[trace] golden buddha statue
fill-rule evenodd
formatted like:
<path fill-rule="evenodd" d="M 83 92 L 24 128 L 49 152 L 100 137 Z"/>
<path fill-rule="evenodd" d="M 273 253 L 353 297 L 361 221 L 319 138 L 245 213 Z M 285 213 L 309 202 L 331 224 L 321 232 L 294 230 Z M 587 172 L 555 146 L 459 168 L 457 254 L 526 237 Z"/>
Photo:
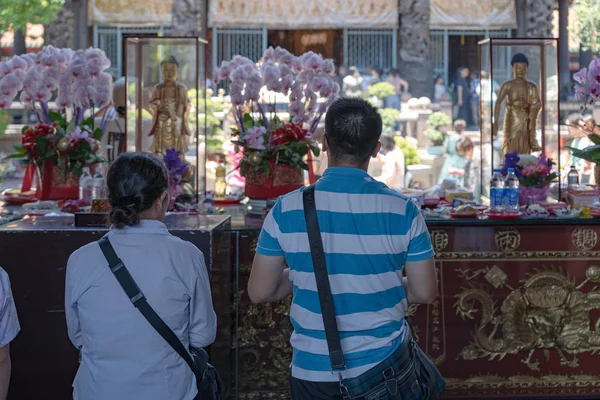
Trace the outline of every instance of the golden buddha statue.
<path fill-rule="evenodd" d="M 517 152 L 519 154 L 528 154 L 542 150 L 536 138 L 536 132 L 537 120 L 543 106 L 540 99 L 538 87 L 532 82 L 526 80 L 529 64 L 527 57 L 521 53 L 517 53 L 511 60 L 513 79 L 504 83 L 501 87 L 494 111 L 493 136 L 497 137 L 500 114 L 502 104 L 506 99 L 506 113 L 504 117 L 503 132 L 503 153 Z"/>
<path fill-rule="evenodd" d="M 186 86 L 178 82 L 179 62 L 172 56 L 168 56 L 161 61 L 162 82 L 153 87 L 149 104 L 151 113 L 153 117 L 152 126 L 149 135 L 154 137 L 150 148 L 151 152 L 164 155 L 167 149 L 174 149 L 178 151 L 182 160 L 187 151 L 190 133 L 188 126 L 188 119 L 190 104 L 187 94 L 188 90 Z"/>

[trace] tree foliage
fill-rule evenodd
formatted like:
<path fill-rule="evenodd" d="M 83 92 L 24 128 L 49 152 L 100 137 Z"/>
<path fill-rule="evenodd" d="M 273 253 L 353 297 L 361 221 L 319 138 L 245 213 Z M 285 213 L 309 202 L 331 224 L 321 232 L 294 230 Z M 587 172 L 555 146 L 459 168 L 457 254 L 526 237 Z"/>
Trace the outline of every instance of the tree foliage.
<path fill-rule="evenodd" d="M 65 0 L 0 0 L 0 32 L 4 32 L 12 28 L 13 31 L 19 31 L 26 32 L 27 23 L 40 24 L 48 24 L 52 22 L 63 5 Z"/>
<path fill-rule="evenodd" d="M 572 10 L 577 17 L 579 24 L 570 32 L 579 37 L 583 50 L 600 50 L 600 43 L 597 32 L 600 32 L 600 0 L 576 0 L 575 4 L 573 5 Z"/>

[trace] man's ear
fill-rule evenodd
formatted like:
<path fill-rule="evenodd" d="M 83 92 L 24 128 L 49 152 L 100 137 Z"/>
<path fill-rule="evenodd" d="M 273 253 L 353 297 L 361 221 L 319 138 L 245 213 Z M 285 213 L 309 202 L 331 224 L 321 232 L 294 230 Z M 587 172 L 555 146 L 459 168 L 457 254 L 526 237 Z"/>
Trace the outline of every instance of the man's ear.
<path fill-rule="evenodd" d="M 371 155 L 372 158 L 376 158 L 381 148 L 381 142 L 378 142 L 374 150 Z"/>
<path fill-rule="evenodd" d="M 323 152 L 327 152 L 328 150 L 328 146 L 327 139 L 326 135 L 323 135 L 321 139 L 322 145 L 322 150 Z"/>

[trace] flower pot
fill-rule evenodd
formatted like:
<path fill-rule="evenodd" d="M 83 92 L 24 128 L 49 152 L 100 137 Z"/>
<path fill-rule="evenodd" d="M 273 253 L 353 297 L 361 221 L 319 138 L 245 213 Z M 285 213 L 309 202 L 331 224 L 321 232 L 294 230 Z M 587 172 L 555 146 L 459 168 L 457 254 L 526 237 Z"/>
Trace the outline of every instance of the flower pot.
<path fill-rule="evenodd" d="M 519 203 L 522 205 L 526 205 L 542 203 L 547 201 L 549 186 L 541 187 L 533 187 L 519 186 Z"/>
<path fill-rule="evenodd" d="M 263 200 L 270 199 L 274 199 L 304 186 L 304 174 L 302 169 L 294 168 L 284 164 L 274 164 L 268 177 L 264 171 L 257 172 L 255 171 L 250 171 L 245 174 L 246 181 L 245 186 L 245 194 L 251 199 Z"/>
<path fill-rule="evenodd" d="M 72 172 L 68 172 L 65 177 L 63 173 L 59 167 L 50 162 L 46 162 L 44 165 L 37 167 L 33 165 L 29 165 L 26 171 L 22 189 L 24 192 L 30 190 L 34 178 L 36 182 L 36 197 L 40 200 L 75 200 L 79 198 L 79 176 Z M 95 165 L 89 165 L 90 173 L 94 174 Z"/>
<path fill-rule="evenodd" d="M 430 146 L 427 148 L 428 154 L 435 156 L 440 156 L 444 154 L 444 146 L 442 145 L 438 146 L 434 145 L 435 146 Z"/>

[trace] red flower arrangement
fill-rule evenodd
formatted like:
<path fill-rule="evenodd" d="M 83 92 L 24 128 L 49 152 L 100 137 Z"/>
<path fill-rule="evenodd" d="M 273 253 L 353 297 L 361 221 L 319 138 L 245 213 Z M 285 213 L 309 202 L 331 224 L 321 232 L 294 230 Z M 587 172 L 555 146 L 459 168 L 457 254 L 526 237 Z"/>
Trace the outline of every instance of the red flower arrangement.
<path fill-rule="evenodd" d="M 307 140 L 308 134 L 308 130 L 304 129 L 300 126 L 296 124 L 291 123 L 283 126 L 271 132 L 270 137 L 270 144 L 274 146 L 278 146 L 285 145 L 291 142 L 303 141 Z"/>
<path fill-rule="evenodd" d="M 57 124 L 55 123 L 49 124 L 51 125 L 38 123 L 30 127 L 26 127 L 22 135 L 22 146 L 24 150 L 32 156 L 32 158 L 38 158 L 39 154 L 36 143 L 36 139 L 41 136 L 53 135 Z"/>
<path fill-rule="evenodd" d="M 262 126 L 251 126 L 252 120 L 243 131 L 234 130 L 232 143 L 236 144 L 236 152 L 244 148 L 243 157 L 239 165 L 242 176 L 246 176 L 250 172 L 264 171 L 268 176 L 276 164 L 285 164 L 291 167 L 306 170 L 310 169 L 303 158 L 311 151 L 318 156 L 319 150 L 317 144 L 311 139 L 308 129 L 303 129 L 301 124 L 289 123 L 285 124 L 273 120 L 273 125 L 278 127 L 269 132 Z"/>

